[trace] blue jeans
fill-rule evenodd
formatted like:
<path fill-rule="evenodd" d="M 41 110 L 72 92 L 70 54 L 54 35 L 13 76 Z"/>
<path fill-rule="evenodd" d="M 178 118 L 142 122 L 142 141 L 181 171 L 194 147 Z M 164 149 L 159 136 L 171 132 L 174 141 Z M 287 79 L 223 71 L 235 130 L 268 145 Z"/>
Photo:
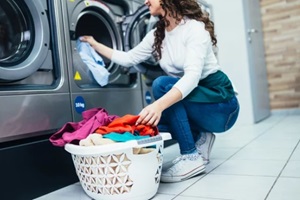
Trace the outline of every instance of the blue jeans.
<path fill-rule="evenodd" d="M 180 152 L 182 155 L 192 153 L 196 151 L 195 143 L 197 139 L 201 137 L 201 132 L 211 132 L 218 133 L 225 132 L 233 126 L 237 119 L 239 112 L 239 104 L 237 99 L 235 96 L 227 102 L 217 103 L 208 103 L 192 102 L 184 99 L 167 108 L 162 114 L 158 127 L 160 131 L 169 131 L 174 139 L 178 142 L 180 148 Z M 157 99 L 161 97 L 170 90 L 179 79 L 168 76 L 161 76 L 154 80 L 152 87 L 154 98 Z"/>

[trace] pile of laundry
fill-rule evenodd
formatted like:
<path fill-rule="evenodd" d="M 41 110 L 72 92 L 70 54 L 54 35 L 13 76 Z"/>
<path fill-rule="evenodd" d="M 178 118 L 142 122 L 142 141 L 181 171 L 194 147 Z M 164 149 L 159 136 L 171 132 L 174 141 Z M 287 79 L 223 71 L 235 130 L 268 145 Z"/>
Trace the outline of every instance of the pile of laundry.
<path fill-rule="evenodd" d="M 139 117 L 140 116 L 127 114 L 121 117 L 116 115 L 109 115 L 105 109 L 101 108 L 92 108 L 94 109 L 87 110 L 82 113 L 83 120 L 79 122 L 70 122 L 66 123 L 63 127 L 51 136 L 49 140 L 55 146 L 63 147 L 68 143 L 76 144 L 82 146 L 86 146 L 105 145 L 112 144 L 118 142 L 124 142 L 132 140 L 137 140 L 155 136 L 159 134 L 158 128 L 153 126 L 145 125 L 136 125 L 136 122 Z M 148 148 L 134 148 L 134 154 L 141 154 L 149 152 Z"/>

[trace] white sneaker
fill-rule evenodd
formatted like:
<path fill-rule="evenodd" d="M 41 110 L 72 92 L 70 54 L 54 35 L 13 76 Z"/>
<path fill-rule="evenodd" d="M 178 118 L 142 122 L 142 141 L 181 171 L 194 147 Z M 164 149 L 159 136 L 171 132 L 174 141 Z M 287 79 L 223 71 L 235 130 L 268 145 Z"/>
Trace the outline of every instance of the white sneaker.
<path fill-rule="evenodd" d="M 205 165 L 207 165 L 210 161 L 210 156 L 211 152 L 215 139 L 216 136 L 213 133 L 209 132 L 203 132 L 201 136 L 195 144 L 196 147 L 199 154 L 201 154 Z"/>
<path fill-rule="evenodd" d="M 192 155 L 190 154 L 186 155 L 182 155 L 174 160 L 173 162 L 173 166 L 168 169 L 167 170 L 162 172 L 161 178 L 161 182 L 177 182 L 185 180 L 197 175 L 205 171 L 205 166 L 203 162 L 203 160 L 201 156 L 196 154 L 193 159 L 190 159 L 189 155 Z"/>

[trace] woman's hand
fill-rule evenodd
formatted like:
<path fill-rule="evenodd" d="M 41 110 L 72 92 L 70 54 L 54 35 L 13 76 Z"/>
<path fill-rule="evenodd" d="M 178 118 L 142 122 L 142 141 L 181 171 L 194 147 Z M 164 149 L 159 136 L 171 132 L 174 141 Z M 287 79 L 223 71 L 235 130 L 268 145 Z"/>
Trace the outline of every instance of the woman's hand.
<path fill-rule="evenodd" d="M 163 110 L 160 107 L 155 101 L 154 103 L 147 106 L 139 113 L 139 117 L 140 116 L 136 122 L 136 124 L 142 124 L 146 125 L 157 126 L 160 120 L 161 116 Z"/>
<path fill-rule="evenodd" d="M 96 41 L 93 36 L 82 36 L 78 39 L 80 39 L 80 41 L 89 43 L 93 49 L 95 49 L 98 53 L 111 60 L 113 52 L 113 49 L 102 44 Z"/>
<path fill-rule="evenodd" d="M 136 122 L 136 124 L 143 124 L 148 125 L 157 126 L 160 120 L 163 111 L 174 104 L 182 99 L 182 95 L 180 91 L 175 87 L 174 87 L 170 90 L 160 98 L 158 99 L 153 103 L 145 107 L 139 114 L 139 116 L 140 116 Z"/>
<path fill-rule="evenodd" d="M 96 45 L 95 44 L 98 42 L 92 37 L 94 36 L 82 36 L 78 39 L 80 39 L 80 41 L 89 43 L 92 47 Z"/>

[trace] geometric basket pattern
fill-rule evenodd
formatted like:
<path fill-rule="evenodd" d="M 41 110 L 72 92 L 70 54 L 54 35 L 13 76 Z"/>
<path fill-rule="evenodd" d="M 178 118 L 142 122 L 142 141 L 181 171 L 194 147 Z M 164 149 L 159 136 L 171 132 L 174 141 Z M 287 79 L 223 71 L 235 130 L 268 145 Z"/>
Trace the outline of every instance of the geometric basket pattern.
<path fill-rule="evenodd" d="M 158 168 L 155 175 L 155 183 L 158 184 L 159 184 L 161 175 L 162 168 L 163 162 L 163 155 L 162 151 L 163 149 L 163 145 L 159 145 L 158 150 L 157 156 L 158 164 Z"/>
<path fill-rule="evenodd" d="M 93 193 L 105 195 L 113 195 L 120 194 L 129 193 L 134 182 L 129 178 L 128 168 L 131 164 L 131 161 L 127 157 L 125 153 L 117 155 L 97 156 L 81 156 L 73 155 L 74 164 L 80 181 L 82 186 L 87 190 Z"/>
<path fill-rule="evenodd" d="M 100 155 L 86 156 L 76 155 L 72 154 L 72 156 L 77 175 L 80 181 L 82 186 L 86 190 L 92 193 L 100 195 L 115 195 L 129 193 L 131 192 L 131 189 L 134 184 L 133 180 L 131 180 L 129 171 L 128 170 L 130 165 L 134 164 L 128 157 L 125 152 L 120 154 Z M 156 145 L 157 151 L 156 157 L 158 164 L 154 178 L 156 184 L 159 184 L 162 169 L 163 159 L 163 145 Z"/>

